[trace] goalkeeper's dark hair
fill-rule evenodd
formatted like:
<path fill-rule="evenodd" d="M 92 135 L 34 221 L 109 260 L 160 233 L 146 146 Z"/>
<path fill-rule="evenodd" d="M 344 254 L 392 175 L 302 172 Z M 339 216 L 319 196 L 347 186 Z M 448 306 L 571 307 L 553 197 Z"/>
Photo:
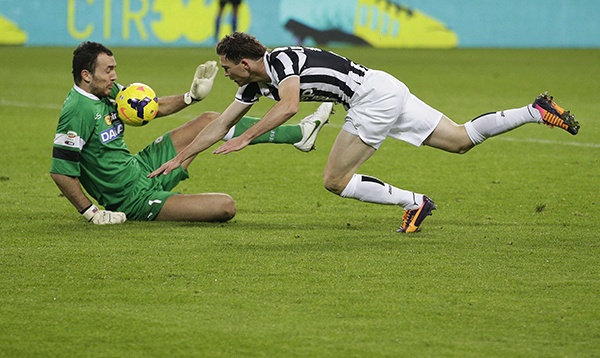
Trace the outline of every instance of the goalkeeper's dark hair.
<path fill-rule="evenodd" d="M 234 32 L 233 34 L 225 36 L 224 38 L 220 40 L 216 47 L 217 55 L 222 55 L 232 63 L 237 64 L 244 58 L 248 58 L 252 60 L 256 60 L 261 59 L 267 50 L 268 49 L 253 36 L 249 34 L 241 32 Z"/>
<path fill-rule="evenodd" d="M 95 66 L 96 68 L 97 59 L 100 54 L 104 53 L 110 56 L 114 56 L 111 50 L 105 46 L 99 43 L 90 41 L 85 41 L 76 48 L 73 53 L 72 68 L 72 72 L 75 84 L 79 84 L 82 79 L 81 73 L 83 70 L 87 70 L 94 74 Z"/>

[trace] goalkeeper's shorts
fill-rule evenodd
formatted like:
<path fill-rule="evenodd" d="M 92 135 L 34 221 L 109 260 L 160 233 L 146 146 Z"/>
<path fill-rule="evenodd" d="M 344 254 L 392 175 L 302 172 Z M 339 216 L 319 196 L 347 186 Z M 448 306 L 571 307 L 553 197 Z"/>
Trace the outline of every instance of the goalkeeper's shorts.
<path fill-rule="evenodd" d="M 177 155 L 170 136 L 167 132 L 164 136 L 160 137 L 134 156 L 141 168 L 141 174 L 134 186 L 129 190 L 131 194 L 128 197 L 116 210 L 124 212 L 129 220 L 149 221 L 154 220 L 162 208 L 166 200 L 170 197 L 179 193 L 170 191 L 183 180 L 189 178 L 189 172 L 180 167 L 166 175 L 162 175 L 152 178 L 147 178 L 147 175 Z"/>

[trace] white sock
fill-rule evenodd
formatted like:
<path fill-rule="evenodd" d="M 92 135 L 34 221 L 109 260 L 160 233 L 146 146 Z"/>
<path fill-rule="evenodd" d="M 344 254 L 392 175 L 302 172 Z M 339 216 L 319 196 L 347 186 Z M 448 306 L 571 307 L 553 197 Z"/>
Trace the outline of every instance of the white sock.
<path fill-rule="evenodd" d="M 400 205 L 406 210 L 411 210 L 419 207 L 422 203 L 423 199 L 423 195 L 397 188 L 378 179 L 373 177 L 359 174 L 354 174 L 352 178 L 340 195 L 343 197 L 353 198 L 361 201 L 381 204 L 394 205 Z"/>
<path fill-rule="evenodd" d="M 531 105 L 523 107 L 485 114 L 474 119 L 468 122 L 464 125 L 468 135 L 474 144 L 480 144 L 486 139 L 506 132 L 518 127 L 526 123 L 542 123 L 541 114 Z"/>
<path fill-rule="evenodd" d="M 222 140 L 225 141 L 227 141 L 233 138 L 235 130 L 235 126 L 231 127 L 227 134 L 224 136 Z"/>

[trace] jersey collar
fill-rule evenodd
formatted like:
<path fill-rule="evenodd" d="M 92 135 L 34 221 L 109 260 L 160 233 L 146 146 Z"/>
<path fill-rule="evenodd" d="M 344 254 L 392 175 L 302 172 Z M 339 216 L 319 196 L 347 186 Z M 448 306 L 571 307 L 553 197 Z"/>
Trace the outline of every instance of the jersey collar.
<path fill-rule="evenodd" d="M 99 102 L 100 98 L 84 90 L 80 87 L 76 85 L 74 85 L 74 89 L 80 94 L 88 98 Z"/>

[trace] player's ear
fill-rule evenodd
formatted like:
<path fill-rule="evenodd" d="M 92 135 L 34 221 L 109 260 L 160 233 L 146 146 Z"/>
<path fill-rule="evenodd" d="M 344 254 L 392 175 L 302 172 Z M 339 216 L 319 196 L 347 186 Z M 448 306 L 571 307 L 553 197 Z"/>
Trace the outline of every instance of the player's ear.
<path fill-rule="evenodd" d="M 244 58 L 240 61 L 240 65 L 241 64 L 243 69 L 247 71 L 250 71 L 251 67 L 250 61 L 248 59 Z"/>
<path fill-rule="evenodd" d="M 89 70 L 85 69 L 81 71 L 81 77 L 84 82 L 89 83 L 91 82 L 93 76 L 91 72 Z"/>

